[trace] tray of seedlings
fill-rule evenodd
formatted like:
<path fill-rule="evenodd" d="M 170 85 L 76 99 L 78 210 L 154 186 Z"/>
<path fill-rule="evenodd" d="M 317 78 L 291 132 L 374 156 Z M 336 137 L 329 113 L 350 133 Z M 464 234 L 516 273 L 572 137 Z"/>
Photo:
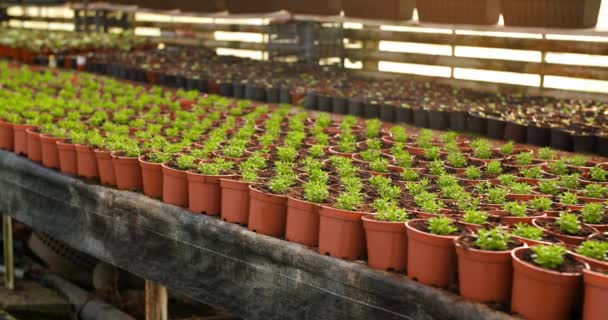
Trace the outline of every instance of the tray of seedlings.
<path fill-rule="evenodd" d="M 435 131 L 346 115 L 336 121 L 327 113 L 312 113 L 287 105 L 267 104 L 151 85 L 141 86 L 89 74 L 10 67 L 3 61 L 0 66 L 0 149 L 23 156 L 43 167 L 120 190 L 136 191 L 197 216 L 213 216 L 251 232 L 304 246 L 322 256 L 365 263 L 370 268 L 402 275 L 421 284 L 451 291 L 461 296 L 528 319 L 567 319 L 581 315 L 588 319 L 601 319 L 605 313 L 602 304 L 608 297 L 608 163 L 577 154 L 557 152 L 548 147 L 539 148 L 513 142 L 499 142 L 449 131 Z"/>

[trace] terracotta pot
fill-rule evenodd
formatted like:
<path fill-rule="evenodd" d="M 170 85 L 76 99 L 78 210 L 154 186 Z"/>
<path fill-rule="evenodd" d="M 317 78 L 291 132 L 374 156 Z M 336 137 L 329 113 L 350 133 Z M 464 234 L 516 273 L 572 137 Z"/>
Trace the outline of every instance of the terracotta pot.
<path fill-rule="evenodd" d="M 544 214 L 539 214 L 541 215 L 531 216 L 520 217 L 516 216 L 501 216 L 500 218 L 500 222 L 505 225 L 510 226 L 514 225 L 518 223 L 532 224 L 532 221 L 537 218 L 541 218 L 547 216 Z"/>
<path fill-rule="evenodd" d="M 286 233 L 285 237 L 287 241 L 298 243 L 310 247 L 317 246 L 319 237 L 319 214 L 318 212 L 320 207 L 318 204 L 290 197 L 287 197 Z"/>
<path fill-rule="evenodd" d="M 549 217 L 545 217 L 543 218 L 537 218 L 533 220 L 533 225 L 544 229 L 545 233 L 554 236 L 558 238 L 566 244 L 573 245 L 578 245 L 587 239 L 587 237 L 579 236 L 568 235 L 560 233 L 554 232 L 542 226 L 541 222 L 553 222 L 557 220 L 557 218 Z M 582 224 L 580 225 L 590 229 L 595 233 L 598 233 L 598 231 L 589 225 Z"/>
<path fill-rule="evenodd" d="M 148 162 L 144 160 L 145 156 L 139 156 L 139 162 L 142 172 L 142 176 L 143 190 L 144 194 L 152 198 L 158 199 L 162 199 L 163 195 L 163 179 L 162 164 L 156 163 Z"/>
<path fill-rule="evenodd" d="M 583 270 L 584 286 L 583 320 L 601 320 L 606 319 L 606 304 L 608 301 L 608 274 L 597 272 L 590 270 Z"/>
<path fill-rule="evenodd" d="M 463 246 L 462 237 L 455 240 L 456 251 L 458 259 L 458 271 L 460 295 L 465 298 L 484 303 L 496 303 L 504 305 L 510 303 L 512 280 L 512 265 L 511 250 L 503 251 L 489 251 Z"/>
<path fill-rule="evenodd" d="M 233 223 L 242 224 L 247 224 L 249 217 L 249 187 L 250 183 L 235 180 L 225 179 L 220 179 L 221 197 L 221 216 L 222 220 Z"/>
<path fill-rule="evenodd" d="M 61 141 L 56 141 L 57 146 L 59 158 L 60 169 L 61 173 L 77 175 L 77 160 L 75 148 L 75 144 L 68 143 Z"/>
<path fill-rule="evenodd" d="M 435 235 L 418 230 L 412 226 L 425 220 L 411 220 L 406 222 L 408 242 L 408 253 L 407 262 L 408 277 L 424 284 L 445 288 L 456 282 L 457 264 L 457 259 L 454 244 L 454 240 L 458 236 L 443 236 Z"/>
<path fill-rule="evenodd" d="M 45 167 L 49 168 L 58 169 L 60 164 L 59 163 L 59 154 L 58 150 L 57 141 L 66 141 L 62 138 L 56 138 L 51 136 L 47 136 L 43 134 L 40 135 L 42 158 L 42 163 Z"/>
<path fill-rule="evenodd" d="M 365 233 L 368 256 L 368 264 L 371 268 L 383 270 L 388 270 L 400 272 L 405 271 L 407 264 L 407 251 L 408 245 L 406 228 L 404 222 L 399 222 L 381 221 L 377 220 L 372 216 L 362 216 Z"/>
<path fill-rule="evenodd" d="M 14 133 L 13 124 L 6 122 L 0 120 L 0 149 L 4 150 L 13 151 L 14 149 Z"/>
<path fill-rule="evenodd" d="M 141 169 L 139 166 L 138 157 L 125 157 L 118 155 L 121 153 L 112 152 L 112 161 L 115 173 L 116 181 L 117 188 L 121 190 L 141 190 L 143 185 L 142 180 L 141 173 Z"/>
<path fill-rule="evenodd" d="M 14 151 L 16 154 L 27 155 L 28 150 L 27 143 L 28 142 L 26 130 L 36 128 L 32 125 L 20 124 L 14 124 L 13 127 Z"/>
<path fill-rule="evenodd" d="M 349 260 L 354 260 L 365 256 L 365 235 L 361 218 L 369 213 L 350 211 L 337 209 L 325 206 L 321 206 L 319 210 L 320 219 L 318 253 Z"/>
<path fill-rule="evenodd" d="M 89 146 L 76 144 L 75 149 L 77 157 L 77 172 L 80 176 L 91 179 L 99 178 L 98 169 L 96 158 L 94 153 L 94 149 Z"/>
<path fill-rule="evenodd" d="M 98 171 L 101 184 L 106 185 L 112 186 L 116 186 L 116 177 L 114 168 L 114 164 L 112 160 L 111 151 L 107 151 L 96 149 L 94 153 L 97 160 Z"/>
<path fill-rule="evenodd" d="M 188 207 L 189 202 L 188 183 L 186 171 L 174 169 L 162 163 L 163 183 L 162 199 L 165 203 L 181 207 Z M 199 197 L 204 197 L 204 194 L 200 194 Z"/>
<path fill-rule="evenodd" d="M 269 236 L 282 237 L 285 233 L 286 219 L 287 203 L 287 199 L 285 196 L 266 193 L 255 188 L 252 184 L 249 188 L 250 201 L 249 208 L 249 212 L 248 229 L 255 232 Z"/>
<path fill-rule="evenodd" d="M 27 153 L 28 157 L 31 161 L 38 162 L 42 162 L 42 154 L 41 147 L 40 134 L 35 128 L 31 128 L 26 130 L 27 140 Z"/>
<path fill-rule="evenodd" d="M 189 171 L 187 175 L 189 198 L 189 210 L 196 213 L 205 213 L 208 215 L 219 215 L 221 212 L 221 194 L 220 179 L 224 178 L 225 179 L 234 178 L 234 175 L 220 175 L 216 176 L 199 174 Z"/>
<path fill-rule="evenodd" d="M 522 260 L 523 254 L 529 252 L 530 248 L 518 248 L 512 251 L 513 266 L 514 270 L 513 275 L 512 300 L 512 312 L 527 319 L 534 320 L 569 320 L 576 304 L 577 297 L 580 297 L 582 286 L 582 273 L 562 273 L 541 268 Z"/>

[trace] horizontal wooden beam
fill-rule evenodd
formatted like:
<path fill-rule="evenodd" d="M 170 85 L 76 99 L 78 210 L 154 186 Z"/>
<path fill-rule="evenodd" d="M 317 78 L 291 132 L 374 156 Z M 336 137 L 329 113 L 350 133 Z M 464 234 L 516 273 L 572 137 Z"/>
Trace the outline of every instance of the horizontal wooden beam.
<path fill-rule="evenodd" d="M 246 42 L 230 41 L 223 41 L 211 39 L 188 38 L 176 37 L 152 37 L 150 38 L 158 43 L 164 43 L 168 45 L 182 46 L 199 47 L 218 48 L 218 47 L 234 49 L 257 50 L 265 50 L 267 46 L 263 43 Z"/>
<path fill-rule="evenodd" d="M 608 79 L 608 68 L 587 66 L 560 65 L 532 62 L 474 58 L 413 53 L 395 52 L 380 51 L 365 49 L 346 49 L 346 56 L 352 60 L 373 61 L 387 61 L 453 67 L 499 71 L 560 76 L 600 80 L 604 80 Z"/>
<path fill-rule="evenodd" d="M 423 43 L 443 45 L 466 46 L 537 51 L 552 52 L 561 52 L 603 55 L 608 55 L 608 42 L 594 42 L 559 40 L 518 38 L 455 34 L 410 32 L 390 31 L 378 29 L 344 29 L 345 37 L 354 41 L 361 40 L 379 40 Z"/>

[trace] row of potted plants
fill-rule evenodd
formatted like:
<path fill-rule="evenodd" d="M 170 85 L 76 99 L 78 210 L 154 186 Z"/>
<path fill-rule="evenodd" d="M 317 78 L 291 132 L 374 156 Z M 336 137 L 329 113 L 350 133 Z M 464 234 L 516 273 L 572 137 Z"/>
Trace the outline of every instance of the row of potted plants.
<path fill-rule="evenodd" d="M 190 90 L 194 89 L 226 96 L 274 103 L 278 102 L 300 104 L 308 109 L 371 118 L 378 118 L 388 122 L 405 123 L 438 130 L 448 129 L 478 133 L 494 139 L 504 139 L 570 151 L 598 153 L 604 156 L 608 154 L 608 124 L 602 119 L 607 105 L 598 101 L 484 93 L 468 89 L 460 89 L 436 83 L 397 79 L 372 80 L 358 77 L 347 71 L 328 67 L 311 67 L 301 65 L 218 56 L 213 53 L 171 48 L 170 50 L 156 50 L 144 52 L 99 54 L 87 66 L 91 72 L 110 74 L 121 78 L 165 85 Z"/>
<path fill-rule="evenodd" d="M 22 29 L 0 28 L 0 58 L 9 58 L 31 64 L 35 63 L 48 66 L 52 57 L 56 65 L 76 68 L 76 55 L 83 55 L 90 52 L 111 51 L 129 51 L 140 48 L 150 48 L 150 43 L 146 38 L 136 37 L 131 33 L 86 33 L 66 32 L 42 30 Z"/>
<path fill-rule="evenodd" d="M 567 319 L 577 308 L 578 289 L 586 289 L 584 316 L 593 320 L 602 315 L 601 301 L 606 297 L 607 238 L 608 218 L 605 205 L 608 198 L 608 165 L 585 157 L 558 153 L 548 148 L 537 149 L 509 142 L 500 144 L 451 132 L 440 133 L 347 116 L 335 121 L 325 112 L 312 118 L 305 112 L 287 105 L 268 105 L 216 96 L 200 96 L 198 91 L 173 90 L 154 86 L 137 86 L 90 74 L 10 68 L 6 63 L 0 63 L 0 84 L 6 89 L 0 92 L 0 148 L 21 154 L 45 166 L 124 190 L 133 190 L 199 214 L 215 215 L 228 222 L 246 225 L 249 230 L 315 248 L 321 254 L 349 260 L 367 260 L 369 267 L 403 273 L 421 283 L 448 289 L 457 283 L 461 296 L 485 303 L 510 304 L 513 312 L 531 319 Z M 538 307 L 546 302 L 555 307 Z M 586 282 L 582 287 L 582 271 Z"/>

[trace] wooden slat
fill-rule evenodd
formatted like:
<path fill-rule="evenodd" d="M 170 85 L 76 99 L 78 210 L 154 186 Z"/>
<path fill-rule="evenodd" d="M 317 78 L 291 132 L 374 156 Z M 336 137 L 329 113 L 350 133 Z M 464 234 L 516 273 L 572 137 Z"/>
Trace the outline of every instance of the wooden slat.
<path fill-rule="evenodd" d="M 31 21 L 52 22 L 69 23 L 73 23 L 74 19 L 72 18 L 56 17 L 45 17 L 23 16 L 9 16 L 8 19 L 10 20 Z"/>
<path fill-rule="evenodd" d="M 454 67 L 511 72 L 572 77 L 589 79 L 604 80 L 608 79 L 608 68 L 585 66 L 559 65 L 533 62 L 490 59 L 485 59 L 449 56 L 433 55 L 412 53 L 377 51 L 364 49 L 346 49 L 346 56 L 352 60 L 373 61 L 387 61 L 441 66 Z"/>
<path fill-rule="evenodd" d="M 370 39 L 422 43 L 445 45 L 453 45 L 511 49 L 540 51 L 563 52 L 602 55 L 608 55 L 608 42 L 590 42 L 540 39 L 498 37 L 434 33 L 404 32 L 375 29 L 345 29 L 345 37 L 354 40 L 366 40 Z"/>

